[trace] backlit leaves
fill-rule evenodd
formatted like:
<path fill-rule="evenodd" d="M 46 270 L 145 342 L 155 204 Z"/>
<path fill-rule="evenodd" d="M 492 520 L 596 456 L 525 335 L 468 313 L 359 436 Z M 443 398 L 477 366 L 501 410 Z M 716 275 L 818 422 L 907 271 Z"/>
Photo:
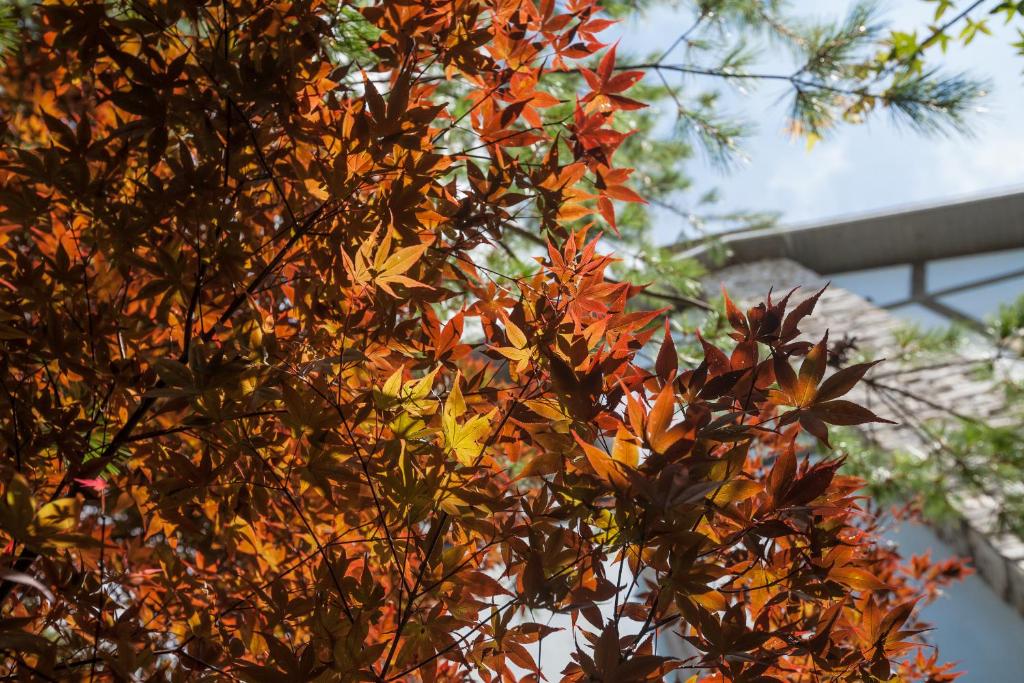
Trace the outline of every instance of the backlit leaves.
<path fill-rule="evenodd" d="M 466 414 L 467 408 L 459 384 L 458 376 L 442 409 L 442 430 L 445 445 L 462 465 L 472 465 L 482 453 L 482 442 L 490 430 L 493 414 L 472 416 L 465 420 L 459 420 Z"/>
<path fill-rule="evenodd" d="M 744 310 L 726 300 L 731 339 L 724 344 L 660 332 L 662 312 L 633 308 L 642 287 L 611 280 L 596 221 L 614 226 L 618 203 L 644 201 L 614 157 L 627 136 L 618 114 L 642 106 L 628 95 L 640 74 L 616 69 L 615 49 L 598 36 L 610 21 L 593 2 L 398 1 L 367 3 L 170 2 L 125 8 L 111 4 L 44 4 L 24 30 L 21 54 L 3 67 L 0 105 L 10 115 L 0 152 L 0 397 L 2 581 L 4 674 L 30 678 L 441 681 L 559 676 L 536 662 L 551 612 L 567 614 L 577 647 L 564 654 L 562 680 L 658 681 L 683 664 L 655 648 L 655 633 L 679 631 L 699 652 L 690 663 L 711 680 L 831 679 L 838 672 L 881 671 L 914 640 L 916 580 L 879 544 L 855 495 L 860 482 L 838 474 L 839 460 L 812 461 L 799 448 L 800 429 L 827 439 L 826 426 L 876 419 L 845 397 L 867 366 L 826 374 L 827 342 L 811 346 L 797 329 L 818 295 L 787 311 L 789 296 Z M 482 255 L 506 245 L 521 213 L 536 216 L 546 250 L 515 276 L 486 268 Z M 578 68 L 584 85 L 564 102 L 553 94 L 552 80 Z M 675 344 L 689 343 L 703 357 L 689 364 Z M 856 626 L 869 608 L 878 619 Z"/>

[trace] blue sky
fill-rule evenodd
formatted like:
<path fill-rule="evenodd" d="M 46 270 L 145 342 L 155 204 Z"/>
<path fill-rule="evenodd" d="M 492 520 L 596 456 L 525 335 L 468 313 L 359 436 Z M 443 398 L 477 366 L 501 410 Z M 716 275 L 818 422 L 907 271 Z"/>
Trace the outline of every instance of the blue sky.
<path fill-rule="evenodd" d="M 967 197 L 1024 188 L 1024 127 L 1020 123 L 1024 109 L 1024 57 L 1017 56 L 1010 44 L 1018 39 L 1014 27 L 1004 27 L 1000 18 L 992 18 L 993 36 L 982 36 L 966 48 L 952 47 L 946 55 L 935 54 L 950 71 L 968 71 L 991 80 L 992 86 L 981 110 L 973 114 L 974 136 L 923 136 L 894 125 L 888 115 L 875 116 L 865 125 L 841 127 L 809 151 L 802 141 L 790 139 L 785 130 L 789 91 L 785 84 L 760 84 L 753 92 L 742 93 L 728 84 L 720 84 L 731 94 L 727 104 L 738 113 L 765 112 L 757 117 L 757 131 L 743 146 L 748 160 L 726 174 L 697 160 L 686 162 L 700 189 L 719 188 L 722 198 L 719 208 L 781 211 L 784 223 L 796 223 L 926 203 L 945 202 Z M 603 34 L 610 38 L 622 37 L 621 49 L 643 53 L 667 47 L 693 21 L 690 12 L 668 6 L 627 21 Z M 935 5 L 921 0 L 891 0 L 879 3 L 884 17 L 901 30 L 917 29 L 924 36 Z M 852 3 L 847 0 L 797 1 L 790 4 L 795 14 L 812 17 L 841 17 Z M 656 235 L 660 241 L 670 241 L 680 232 L 679 218 L 660 214 Z M 778 61 L 778 45 L 765 53 L 764 70 L 787 63 Z M 685 81 L 694 88 L 711 85 L 709 79 Z"/>

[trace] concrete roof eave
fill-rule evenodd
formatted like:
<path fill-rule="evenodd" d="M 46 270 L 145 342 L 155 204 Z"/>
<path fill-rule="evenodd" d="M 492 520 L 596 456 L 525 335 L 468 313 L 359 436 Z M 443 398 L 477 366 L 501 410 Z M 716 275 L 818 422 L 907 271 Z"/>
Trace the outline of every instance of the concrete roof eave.
<path fill-rule="evenodd" d="M 733 253 L 726 265 L 747 263 L 776 258 L 789 258 L 823 275 L 1024 247 L 1024 191 L 966 201 L 800 226 L 762 229 L 725 235 L 720 240 Z M 709 247 L 700 245 L 680 252 L 682 256 L 694 257 L 711 265 Z"/>

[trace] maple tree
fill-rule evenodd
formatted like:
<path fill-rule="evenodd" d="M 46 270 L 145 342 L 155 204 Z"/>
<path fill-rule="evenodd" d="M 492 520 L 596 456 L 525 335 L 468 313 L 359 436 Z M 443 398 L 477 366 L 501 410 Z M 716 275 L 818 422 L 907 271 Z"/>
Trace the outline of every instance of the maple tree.
<path fill-rule="evenodd" d="M 703 359 L 682 366 L 671 334 L 656 340 L 661 313 L 629 306 L 644 287 L 610 280 L 595 220 L 615 226 L 616 202 L 642 202 L 613 156 L 628 134 L 614 127 L 616 112 L 643 106 L 627 93 L 641 74 L 615 70 L 615 50 L 598 37 L 611 23 L 592 0 L 404 0 L 370 3 L 161 0 L 150 3 L 43 3 L 3 71 L 0 104 L 5 123 L 0 160 L 0 318 L 3 461 L 0 649 L 5 673 L 28 679 L 250 680 L 540 680 L 560 675 L 540 668 L 537 650 L 552 631 L 536 613 L 569 614 L 576 644 L 561 680 L 645 681 L 682 671 L 712 681 L 952 679 L 955 675 L 922 645 L 915 604 L 964 571 L 957 563 L 904 562 L 878 539 L 855 478 L 836 474 L 840 460 L 808 458 L 801 432 L 828 443 L 827 427 L 879 419 L 843 397 L 868 368 L 854 365 L 826 377 L 827 341 L 804 341 L 798 328 L 819 297 L 774 296 L 744 311 L 727 301 L 730 348 L 702 340 Z M 550 239 L 532 274 L 508 277 L 481 264 L 516 215 L 529 212 Z M 581 70 L 586 86 L 568 103 L 544 85 L 569 70 Z M 658 632 L 679 632 L 696 654 L 680 658 L 655 651 Z M 452 97 L 450 83 L 470 84 L 468 98 Z"/>
<path fill-rule="evenodd" d="M 615 233 L 605 232 L 604 243 L 627 257 L 610 268 L 617 279 L 658 283 L 644 292 L 640 301 L 653 308 L 668 303 L 681 308 L 701 305 L 703 264 L 680 256 L 680 250 L 700 246 L 715 264 L 729 249 L 715 238 L 721 232 L 770 227 L 782 218 L 768 198 L 732 194 L 729 172 L 757 151 L 749 142 L 757 129 L 781 127 L 813 148 L 817 141 L 837 135 L 846 127 L 886 118 L 898 128 L 929 136 L 953 135 L 971 130 L 991 85 L 981 76 L 948 71 L 931 49 L 940 37 L 988 10 L 977 5 L 954 20 L 936 8 L 946 26 L 891 26 L 882 3 L 859 0 L 839 7 L 771 0 L 613 0 L 605 4 L 611 14 L 626 20 L 614 31 L 624 37 L 613 70 L 648 74 L 630 88 L 629 97 L 652 106 L 619 112 L 616 129 L 632 133 L 615 152 L 621 166 L 635 168 L 631 181 L 649 203 L 630 203 L 620 208 Z M 525 214 L 503 234 L 510 248 L 491 252 L 488 265 L 503 272 L 525 273 L 533 263 L 525 256 L 544 244 L 545 233 Z M 586 75 L 571 69 L 549 79 L 551 93 L 567 101 L 588 85 Z"/>

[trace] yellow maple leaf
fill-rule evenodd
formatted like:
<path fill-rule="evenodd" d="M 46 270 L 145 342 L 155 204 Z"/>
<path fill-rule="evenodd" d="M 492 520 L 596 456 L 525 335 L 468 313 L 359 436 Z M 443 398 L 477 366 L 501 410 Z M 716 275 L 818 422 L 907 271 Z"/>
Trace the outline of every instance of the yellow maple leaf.
<path fill-rule="evenodd" d="M 492 411 L 486 415 L 476 415 L 461 423 L 457 420 L 466 413 L 467 407 L 460 387 L 461 375 L 457 375 L 456 379 L 442 410 L 442 433 L 445 445 L 455 456 L 460 463 L 467 466 L 472 466 L 482 453 L 482 442 L 490 432 L 492 418 L 496 411 Z"/>

